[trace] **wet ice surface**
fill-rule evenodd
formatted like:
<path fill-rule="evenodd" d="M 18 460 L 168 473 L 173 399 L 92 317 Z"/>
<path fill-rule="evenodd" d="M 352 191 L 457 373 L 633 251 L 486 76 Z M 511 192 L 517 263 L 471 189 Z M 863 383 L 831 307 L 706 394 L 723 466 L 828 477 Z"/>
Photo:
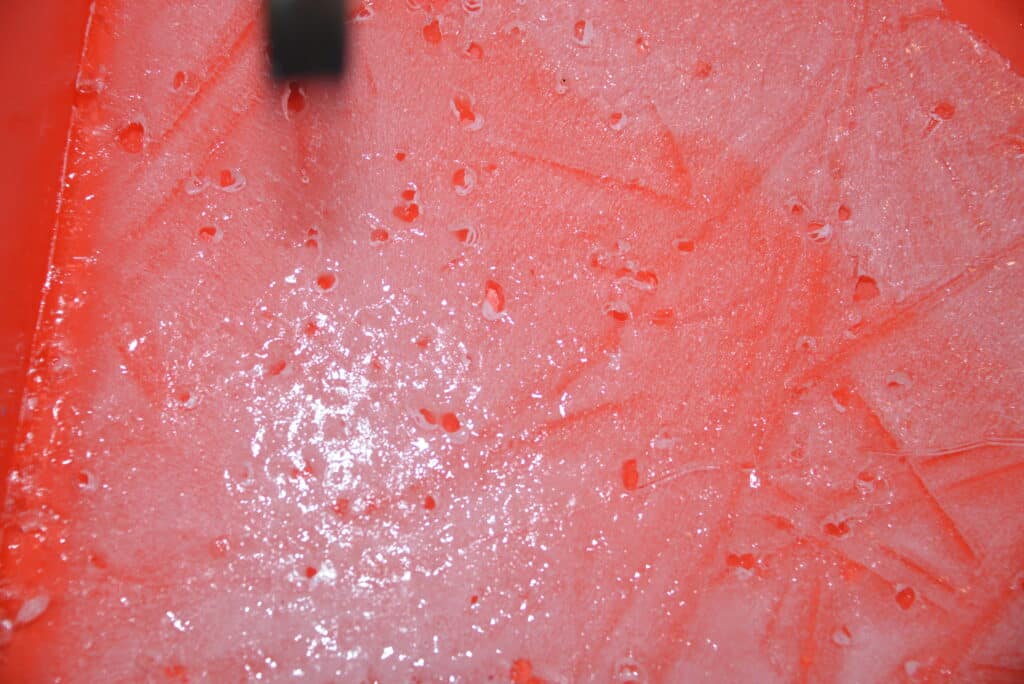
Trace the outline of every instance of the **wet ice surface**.
<path fill-rule="evenodd" d="M 613 3 L 408 2 L 353 6 L 354 60 L 344 88 L 265 82 L 266 55 L 253 3 L 98 2 L 83 63 L 55 266 L 26 409 L 24 444 L 5 515 L 5 573 L 0 616 L 3 668 L 27 681 L 266 681 L 876 681 L 1014 678 L 1024 665 L 1013 638 L 1023 624 L 1020 497 L 1024 412 L 1020 404 L 1023 84 L 997 56 L 933 12 L 936 3 L 766 3 L 738 12 L 714 2 L 654 4 L 639 17 Z"/>

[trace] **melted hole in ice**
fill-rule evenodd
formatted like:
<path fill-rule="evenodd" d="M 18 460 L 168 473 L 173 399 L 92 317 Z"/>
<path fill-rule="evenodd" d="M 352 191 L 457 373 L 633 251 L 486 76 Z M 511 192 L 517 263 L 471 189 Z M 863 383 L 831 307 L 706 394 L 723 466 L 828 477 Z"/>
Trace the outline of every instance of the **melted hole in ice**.
<path fill-rule="evenodd" d="M 134 154 L 139 153 L 143 150 L 145 129 L 142 123 L 136 121 L 128 124 L 119 130 L 116 135 L 116 139 L 118 143 L 126 152 Z"/>
<path fill-rule="evenodd" d="M 589 46 L 593 43 L 594 37 L 594 29 L 591 21 L 584 19 L 579 19 L 573 26 L 573 40 L 579 45 L 584 47 Z"/>

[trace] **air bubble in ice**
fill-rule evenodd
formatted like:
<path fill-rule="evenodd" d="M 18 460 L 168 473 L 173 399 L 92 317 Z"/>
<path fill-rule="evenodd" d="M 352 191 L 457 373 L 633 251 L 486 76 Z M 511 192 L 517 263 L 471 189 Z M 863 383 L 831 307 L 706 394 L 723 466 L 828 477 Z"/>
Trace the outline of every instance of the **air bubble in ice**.
<path fill-rule="evenodd" d="M 637 661 L 629 656 L 616 661 L 612 668 L 613 684 L 643 684 L 647 681 L 643 670 Z"/>
<path fill-rule="evenodd" d="M 816 339 L 810 336 L 801 336 L 796 343 L 796 350 L 807 353 L 814 353 L 816 350 Z"/>
<path fill-rule="evenodd" d="M 907 373 L 900 371 L 896 371 L 887 375 L 885 382 L 887 388 L 892 389 L 905 389 L 910 387 L 913 383 L 912 379 Z"/>
<path fill-rule="evenodd" d="M 569 80 L 567 76 L 563 74 L 556 74 L 554 90 L 556 94 L 563 95 L 567 93 L 569 89 Z"/>
<path fill-rule="evenodd" d="M 19 609 L 15 619 L 15 624 L 20 625 L 28 624 L 40 617 L 48 607 L 50 602 L 50 598 L 48 594 L 43 592 L 23 602 Z"/>
<path fill-rule="evenodd" d="M 200 194 L 207 189 L 210 185 L 209 179 L 197 175 L 193 175 L 186 179 L 183 185 L 185 193 L 192 196 Z"/>
<path fill-rule="evenodd" d="M 849 646 L 852 642 L 852 635 L 849 629 L 845 626 L 841 626 L 832 633 L 832 640 L 836 645 L 843 646 Z"/>

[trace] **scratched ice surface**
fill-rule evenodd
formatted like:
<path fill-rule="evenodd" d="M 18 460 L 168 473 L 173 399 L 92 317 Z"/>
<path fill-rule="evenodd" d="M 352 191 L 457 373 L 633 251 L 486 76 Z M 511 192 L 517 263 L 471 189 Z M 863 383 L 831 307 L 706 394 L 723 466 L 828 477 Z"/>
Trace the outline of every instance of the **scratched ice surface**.
<path fill-rule="evenodd" d="M 941 15 L 938 1 L 645 2 L 380 1 L 352 6 L 353 57 L 345 85 L 272 84 L 255 1 L 97 0 L 83 56 L 54 262 L 25 410 L 24 436 L 5 511 L 0 670 L 11 681 L 615 682 L 1012 681 L 1024 673 L 1024 519 L 1020 514 L 1024 467 L 1024 85 L 999 56 Z"/>

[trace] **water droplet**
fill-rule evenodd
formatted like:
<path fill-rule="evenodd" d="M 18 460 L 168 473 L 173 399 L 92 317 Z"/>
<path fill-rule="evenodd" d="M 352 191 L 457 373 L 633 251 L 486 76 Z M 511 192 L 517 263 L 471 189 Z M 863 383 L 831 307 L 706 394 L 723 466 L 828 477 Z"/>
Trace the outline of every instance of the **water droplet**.
<path fill-rule="evenodd" d="M 461 4 L 462 8 L 466 13 L 473 14 L 480 12 L 483 7 L 483 0 L 462 0 Z"/>
<path fill-rule="evenodd" d="M 482 46 L 476 42 L 469 42 L 463 50 L 463 56 L 475 60 L 480 60 L 483 58 L 484 54 Z"/>
<path fill-rule="evenodd" d="M 623 129 L 626 125 L 628 121 L 628 117 L 620 112 L 613 112 L 609 118 L 609 127 L 614 130 L 618 131 Z"/>
<path fill-rule="evenodd" d="M 589 20 L 581 19 L 576 22 L 573 27 L 573 39 L 578 45 L 586 47 L 592 44 L 594 37 L 594 31 L 593 24 Z"/>

